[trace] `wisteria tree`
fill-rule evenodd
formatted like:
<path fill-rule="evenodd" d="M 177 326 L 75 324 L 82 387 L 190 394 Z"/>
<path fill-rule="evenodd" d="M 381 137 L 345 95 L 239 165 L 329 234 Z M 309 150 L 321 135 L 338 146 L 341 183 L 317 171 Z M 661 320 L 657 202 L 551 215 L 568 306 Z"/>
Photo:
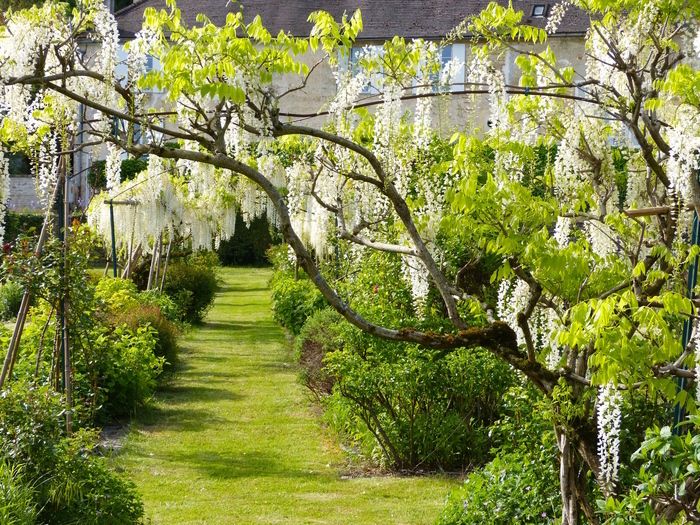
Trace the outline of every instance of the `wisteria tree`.
<path fill-rule="evenodd" d="M 313 29 L 309 38 L 269 33 L 258 18 L 244 25 L 242 14 L 229 14 L 223 27 L 201 17 L 195 26 L 184 26 L 177 8 L 146 11 L 143 28 L 128 45 L 127 75 L 119 75 L 117 26 L 101 0 L 82 0 L 71 10 L 56 1 L 8 15 L 0 43 L 3 143 L 31 155 L 48 205 L 57 177 L 57 153 L 108 145 L 107 179 L 112 198 L 119 193 L 120 153 L 149 157 L 149 169 L 139 180 L 140 216 L 135 234 L 146 247 L 165 229 L 186 228 L 198 247 L 232 233 L 235 208 L 249 218 L 265 215 L 279 228 L 294 258 L 332 306 L 360 330 L 390 340 L 410 342 L 441 351 L 483 347 L 510 364 L 552 401 L 559 454 L 563 523 L 598 522 L 585 485 L 592 475 L 604 495 L 614 495 L 618 478 L 622 394 L 653 393 L 694 412 L 694 398 L 676 385 L 679 377 L 693 387 L 700 360 L 695 337 L 682 344 L 682 325 L 695 326 L 695 304 L 685 293 L 689 266 L 700 251 L 690 243 L 693 213 L 700 204 L 700 31 L 700 4 L 683 0 L 574 0 L 553 7 L 547 31 L 524 25 L 516 10 L 494 4 L 445 38 L 473 38 L 467 83 L 453 90 L 454 74 L 465 64 L 440 64 L 439 44 L 398 38 L 366 51 L 353 69 L 341 67 L 362 27 L 360 13 L 338 21 L 323 12 L 312 14 Z M 362 265 L 376 251 L 398 258 L 414 296 L 415 317 L 399 326 L 384 326 L 356 309 L 327 277 L 323 260 L 340 256 L 350 265 Z M 440 99 L 456 96 L 484 97 L 491 109 L 491 128 L 479 134 L 455 133 L 447 156 L 433 154 L 437 136 L 430 122 Z M 561 66 L 546 41 L 568 9 L 581 9 L 589 15 L 585 72 Z M 301 59 L 311 52 L 332 65 L 337 79 L 337 97 L 304 116 L 286 114 L 285 99 L 305 86 L 314 70 Z M 516 53 L 520 80 L 509 86 L 496 64 L 507 49 Z M 485 259 L 496 262 L 490 285 L 474 288 L 464 276 L 483 269 Z M 148 93 L 154 87 L 167 90 L 165 103 L 155 106 Z M 278 78 L 295 78 L 297 87 L 280 93 Z M 679 508 L 695 510 L 691 496 L 675 495 Z M 145 73 L 146 55 L 156 56 L 162 68 Z M 125 124 L 123 133 L 115 132 L 115 120 Z M 365 87 L 369 82 L 376 94 L 368 98 Z"/>

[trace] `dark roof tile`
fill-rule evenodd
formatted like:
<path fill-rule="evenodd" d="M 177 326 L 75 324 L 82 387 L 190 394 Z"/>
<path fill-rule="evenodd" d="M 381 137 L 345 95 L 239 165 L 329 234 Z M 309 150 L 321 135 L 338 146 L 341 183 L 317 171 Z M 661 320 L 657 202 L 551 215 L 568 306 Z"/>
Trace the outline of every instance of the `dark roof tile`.
<path fill-rule="evenodd" d="M 344 12 L 351 14 L 358 8 L 362 10 L 364 30 L 360 36 L 361 40 L 386 39 L 396 35 L 412 38 L 441 38 L 468 16 L 477 14 L 489 4 L 488 0 L 265 0 L 244 0 L 235 2 L 223 0 L 204 0 L 188 1 L 182 0 L 179 4 L 185 23 L 192 25 L 198 13 L 205 13 L 215 24 L 223 24 L 227 13 L 242 8 L 247 22 L 259 13 L 268 29 L 274 34 L 282 29 L 298 36 L 308 35 L 311 25 L 307 20 L 309 13 L 318 10 L 325 10 L 339 18 Z M 165 0 L 141 0 L 120 11 L 116 15 L 122 34 L 126 37 L 138 31 L 141 26 L 144 10 L 148 7 L 165 8 Z M 560 35 L 584 33 L 588 26 L 588 18 L 578 9 L 570 8 L 558 31 Z M 524 10 L 523 22 L 541 27 L 546 24 L 546 18 L 531 18 L 532 9 L 535 4 L 546 4 L 549 10 L 556 3 L 534 0 L 513 0 L 514 8 Z"/>

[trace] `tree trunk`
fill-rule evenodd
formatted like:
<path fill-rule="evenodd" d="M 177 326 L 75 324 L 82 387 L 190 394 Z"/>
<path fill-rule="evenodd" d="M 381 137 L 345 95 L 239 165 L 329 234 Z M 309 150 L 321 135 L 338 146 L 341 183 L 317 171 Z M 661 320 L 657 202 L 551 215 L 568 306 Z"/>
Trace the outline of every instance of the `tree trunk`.
<path fill-rule="evenodd" d="M 569 436 L 563 431 L 557 430 L 556 432 L 560 458 L 560 470 L 559 475 L 562 505 L 562 525 L 578 525 L 579 521 L 579 511 L 576 469 L 575 468 L 575 452 L 571 444 Z"/>
<path fill-rule="evenodd" d="M 560 469 L 559 476 L 562 505 L 562 525 L 579 525 L 583 513 L 589 525 L 598 525 L 599 521 L 594 509 L 589 500 L 587 490 L 587 475 L 590 470 L 596 477 L 599 471 L 598 458 L 595 449 L 595 445 L 591 445 L 584 431 L 577 429 L 572 436 L 564 429 L 555 426 L 555 433 L 559 450 Z"/>

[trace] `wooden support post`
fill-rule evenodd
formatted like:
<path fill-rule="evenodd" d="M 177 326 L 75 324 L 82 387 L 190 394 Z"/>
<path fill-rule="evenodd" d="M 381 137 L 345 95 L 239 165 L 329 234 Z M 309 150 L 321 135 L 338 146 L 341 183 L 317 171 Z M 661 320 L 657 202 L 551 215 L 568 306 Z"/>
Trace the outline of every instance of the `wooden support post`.
<path fill-rule="evenodd" d="M 110 199 L 109 203 L 110 219 L 111 243 L 112 260 L 113 270 L 113 277 L 116 278 L 117 276 L 117 262 L 116 239 L 115 231 L 114 208 L 114 201 Z"/>
<path fill-rule="evenodd" d="M 162 263 L 163 239 L 163 233 L 161 232 L 159 236 L 158 249 L 158 257 L 156 263 L 154 278 L 154 283 L 157 285 L 160 276 Z"/>
<path fill-rule="evenodd" d="M 13 332 L 5 358 L 2 370 L 0 373 L 0 389 L 1 391 L 5 383 L 11 376 L 12 372 L 17 356 L 19 345 L 25 324 L 31 299 L 31 294 L 29 290 L 25 289 L 21 302 Z M 51 200 L 50 205 L 47 210 L 34 254 L 37 258 L 41 256 L 44 246 L 49 235 L 51 224 L 52 211 L 58 196 L 61 185 L 59 181 L 54 189 Z"/>
<path fill-rule="evenodd" d="M 154 243 L 153 248 L 148 277 L 147 286 L 146 290 L 151 290 L 154 281 L 156 268 L 156 261 L 159 256 L 159 245 L 154 238 Z"/>
<path fill-rule="evenodd" d="M 160 286 L 160 291 L 162 292 L 165 284 L 168 266 L 172 246 L 174 237 L 174 233 L 170 231 L 170 236 L 166 252 L 166 254 Z"/>
<path fill-rule="evenodd" d="M 63 188 L 63 222 L 62 226 L 63 248 L 63 280 L 62 278 L 63 295 L 61 303 L 62 333 L 64 390 L 66 409 L 66 430 L 68 435 L 72 435 L 73 425 L 72 413 L 73 409 L 72 384 L 72 365 L 69 335 L 69 310 L 70 304 L 69 281 L 69 273 L 70 269 L 69 260 L 69 238 L 71 222 L 69 200 L 69 179 L 67 175 L 67 162 L 62 162 L 64 190 Z"/>

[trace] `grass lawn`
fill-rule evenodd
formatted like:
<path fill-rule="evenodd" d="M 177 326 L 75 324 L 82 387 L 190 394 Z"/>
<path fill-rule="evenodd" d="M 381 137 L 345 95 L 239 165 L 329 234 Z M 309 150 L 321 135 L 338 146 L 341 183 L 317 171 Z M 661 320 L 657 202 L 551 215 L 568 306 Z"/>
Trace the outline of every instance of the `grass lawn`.
<path fill-rule="evenodd" d="M 324 431 L 312 411 L 303 388 L 296 380 L 297 373 L 282 330 L 272 321 L 267 283 L 271 271 L 260 269 L 222 269 L 223 286 L 205 325 L 189 333 L 184 340 L 181 369 L 169 385 L 159 393 L 155 402 L 136 422 L 117 461 L 136 483 L 145 501 L 147 516 L 156 524 L 267 524 L 418 525 L 434 523 L 447 494 L 458 482 L 440 477 L 368 477 L 343 479 L 344 457 Z"/>

